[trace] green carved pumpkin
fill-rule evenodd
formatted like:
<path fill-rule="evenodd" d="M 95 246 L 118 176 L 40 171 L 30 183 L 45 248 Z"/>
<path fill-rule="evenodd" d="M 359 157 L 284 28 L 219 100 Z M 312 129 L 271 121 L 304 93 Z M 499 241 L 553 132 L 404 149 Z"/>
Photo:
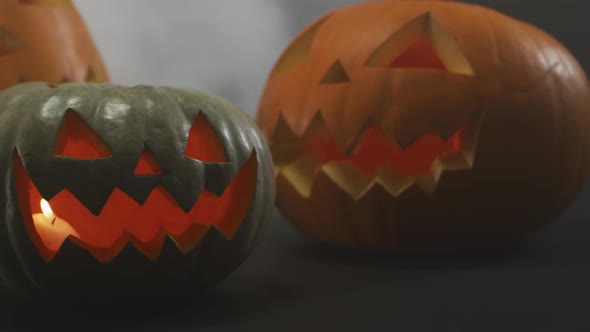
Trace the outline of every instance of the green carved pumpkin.
<path fill-rule="evenodd" d="M 131 291 L 146 294 L 186 292 L 203 288 L 219 281 L 244 261 L 256 242 L 261 226 L 269 216 L 274 198 L 274 180 L 270 154 L 258 130 L 249 118 L 225 100 L 205 93 L 174 88 L 142 86 L 128 87 L 87 83 L 55 86 L 37 82 L 17 85 L 0 93 L 0 148 L 3 152 L 0 162 L 4 188 L 0 193 L 0 270 L 5 280 L 19 286 L 47 294 L 126 294 Z"/>

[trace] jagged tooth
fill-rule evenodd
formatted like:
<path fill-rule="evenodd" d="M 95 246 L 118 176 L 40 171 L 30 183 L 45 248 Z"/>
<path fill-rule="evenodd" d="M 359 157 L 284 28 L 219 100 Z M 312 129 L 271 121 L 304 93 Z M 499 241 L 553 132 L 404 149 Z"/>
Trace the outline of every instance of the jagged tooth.
<path fill-rule="evenodd" d="M 431 195 L 433 194 L 436 188 L 438 182 L 445 168 L 441 165 L 438 159 L 433 162 L 431 171 L 429 174 L 422 176 L 418 176 L 414 177 L 415 184 L 419 187 L 425 192 Z"/>
<path fill-rule="evenodd" d="M 202 240 L 202 244 L 203 243 L 207 242 L 210 237 L 211 237 L 222 240 L 229 240 L 233 237 L 231 237 L 226 234 L 218 227 L 214 225 L 213 226 L 209 228 L 208 232 L 205 235 Z"/>
<path fill-rule="evenodd" d="M 210 225 L 197 224 L 193 224 L 184 232 L 180 235 L 173 235 L 167 232 L 166 235 L 176 246 L 182 253 L 186 254 L 192 251 L 198 247 L 202 242 L 204 238 L 209 231 L 211 227 Z"/>
<path fill-rule="evenodd" d="M 449 124 L 445 124 L 437 123 L 433 125 L 433 129 L 432 133 L 434 134 L 443 140 L 448 141 L 457 131 L 461 129 L 460 127 L 458 128 Z"/>
<path fill-rule="evenodd" d="M 78 244 L 77 239 L 71 235 L 67 235 L 69 236 L 65 237 L 55 252 L 48 250 L 40 250 L 39 253 L 43 260 L 49 263 L 55 261 L 53 260 L 59 259 L 60 256 L 65 255 L 70 251 L 74 249 L 85 248 Z"/>
<path fill-rule="evenodd" d="M 14 154 L 14 158 L 23 165 L 25 173 L 33 183 L 43 198 L 49 201 L 56 195 L 64 189 L 65 187 L 61 178 L 52 175 L 55 168 L 42 168 L 42 164 L 33 162 L 28 162 L 22 159 L 16 151 Z"/>
<path fill-rule="evenodd" d="M 420 132 L 422 133 L 416 133 L 412 135 L 406 133 L 402 133 L 394 134 L 392 138 L 391 139 L 392 143 L 397 144 L 402 150 L 406 150 L 407 149 L 415 143 L 419 138 L 423 136 L 425 132 Z"/>
<path fill-rule="evenodd" d="M 359 170 L 349 163 L 343 162 L 334 162 L 323 165 L 320 170 L 325 174 L 339 187 L 350 195 L 355 199 L 362 197 L 367 187 L 371 184 L 373 176 L 361 174 Z"/>
<path fill-rule="evenodd" d="M 134 257 L 134 259 L 141 257 L 143 259 L 149 262 L 155 262 L 159 257 L 159 253 L 157 257 L 152 257 L 141 249 L 141 247 L 136 244 L 133 239 L 129 234 L 125 233 L 121 238 L 122 247 L 117 250 L 112 250 L 111 257 L 107 263 L 123 258 L 124 259 L 129 259 L 129 257 Z"/>
<path fill-rule="evenodd" d="M 157 261 L 161 253 L 165 235 L 167 234 L 164 229 L 160 227 L 160 228 L 156 235 L 151 241 L 157 241 L 157 246 L 151 250 L 145 245 L 141 243 L 130 234 L 125 232 L 118 238 L 114 241 L 113 245 L 106 249 L 101 249 L 90 247 L 84 244 L 79 240 L 72 241 L 79 247 L 86 250 L 99 262 L 105 264 L 111 262 L 123 252 L 127 248 L 131 246 L 137 251 L 152 261 Z"/>
<path fill-rule="evenodd" d="M 310 136 L 323 135 L 327 139 L 336 140 L 324 121 L 321 111 L 317 111 L 309 124 L 302 133 L 296 134 L 280 112 L 276 125 L 269 143 L 273 156 L 276 166 L 282 166 L 294 163 L 299 156 L 304 155 Z M 438 122 L 428 124 L 422 121 L 420 126 L 412 129 L 407 127 L 399 128 L 392 133 L 383 133 L 393 145 L 397 145 L 404 150 L 411 146 L 421 137 L 428 133 L 436 135 L 442 139 L 447 140 L 460 129 L 454 124 L 459 123 L 474 123 L 473 129 L 464 131 L 462 135 L 462 142 L 467 160 L 472 160 L 482 115 L 481 111 L 473 114 L 473 119 L 464 121 Z M 356 134 L 351 136 L 344 142 L 337 142 L 345 153 L 351 154 L 368 127 L 380 127 L 379 122 L 369 116 L 355 129 Z M 281 146 L 277 147 L 275 142 L 281 142 Z"/>
<path fill-rule="evenodd" d="M 72 235 L 65 238 L 56 253 L 48 253 L 43 257 L 46 261 L 50 262 L 58 256 L 75 248 L 83 250 L 89 253 L 94 259 L 103 264 L 109 263 L 119 256 L 123 250 L 130 246 L 152 261 L 158 260 L 161 254 L 166 238 L 170 239 L 182 253 L 187 253 L 193 250 L 200 245 L 211 228 L 211 225 L 193 224 L 186 231 L 177 236 L 172 235 L 163 227 L 159 227 L 158 231 L 149 244 L 143 244 L 130 234 L 126 232 L 122 234 L 114 240 L 112 245 L 106 248 L 99 248 L 90 246 L 78 238 Z M 154 243 L 157 246 L 153 247 Z"/>
<path fill-rule="evenodd" d="M 348 155 L 351 155 L 369 128 L 379 128 L 378 120 L 377 122 L 370 114 L 365 121 L 361 123 L 358 127 L 352 131 L 357 134 L 351 135 L 345 145 L 341 146 L 342 150 Z M 394 140 L 390 137 L 386 137 L 391 141 Z M 392 144 L 396 144 L 393 141 Z"/>
<path fill-rule="evenodd" d="M 130 197 L 139 204 L 143 205 L 148 198 L 159 183 L 159 175 L 145 175 L 147 176 L 136 177 L 122 178 L 119 182 L 117 186 L 120 190 Z"/>
<path fill-rule="evenodd" d="M 123 234 L 113 242 L 113 245 L 108 248 L 96 248 L 87 245 L 80 240 L 72 236 L 68 236 L 63 242 L 56 254 L 46 257 L 47 262 L 53 260 L 60 251 L 68 251 L 74 246 L 88 252 L 94 259 L 103 264 L 108 264 L 121 254 L 122 251 L 131 246 L 140 253 L 152 261 L 158 260 L 162 252 L 163 247 L 166 237 L 170 239 L 182 253 L 187 253 L 195 249 L 202 241 L 204 237 L 210 229 L 208 225 L 197 225 L 200 227 L 192 227 L 185 233 L 180 236 L 172 236 L 161 226 L 153 240 L 158 242 L 156 248 L 147 248 L 147 246 L 141 243 L 128 233 Z"/>
<path fill-rule="evenodd" d="M 296 159 L 298 155 L 301 155 L 306 144 L 306 139 L 305 134 L 300 137 L 295 133 L 291 127 L 286 121 L 282 113 L 279 113 L 279 117 L 276 123 L 275 127 L 269 140 L 269 147 L 271 151 L 275 165 L 280 166 L 286 165 L 292 163 Z M 276 142 L 280 142 L 280 146 L 276 146 Z"/>
<path fill-rule="evenodd" d="M 129 242 L 141 253 L 147 257 L 152 261 L 157 261 L 161 255 L 162 247 L 164 243 L 166 232 L 161 226 L 156 236 L 149 242 L 156 241 L 156 246 L 153 248 L 149 248 L 154 244 L 152 243 L 148 244 L 144 244 L 138 241 L 133 237 L 129 235 L 130 240 Z"/>
<path fill-rule="evenodd" d="M 95 216 L 99 216 L 114 191 L 116 187 L 109 183 L 104 183 L 94 182 L 92 183 L 93 191 L 88 191 L 87 183 L 85 187 L 81 182 L 79 185 L 71 183 L 66 187 L 84 207 L 90 211 Z"/>
<path fill-rule="evenodd" d="M 179 244 L 175 237 L 169 233 L 165 233 L 164 235 L 164 239 L 161 250 L 162 251 L 162 255 L 165 255 L 165 253 L 168 253 L 173 250 L 183 254 L 187 254 L 190 250 L 185 252 L 183 249 L 181 249 L 182 244 Z"/>
<path fill-rule="evenodd" d="M 433 176 L 429 174 L 429 175 L 417 177 L 415 179 L 415 184 L 425 192 L 431 195 L 433 194 L 436 186 L 436 181 L 434 180 L 434 176 Z"/>
<path fill-rule="evenodd" d="M 376 185 L 381 186 L 394 197 L 399 195 L 413 185 L 413 179 L 409 177 L 393 172 L 390 168 L 386 166 L 381 168 L 374 174 L 363 174 L 351 164 L 344 162 L 333 162 L 322 167 L 322 171 L 338 186 L 356 200 L 360 199 L 370 190 Z"/>
<path fill-rule="evenodd" d="M 478 123 L 482 112 L 465 110 L 464 111 L 449 115 L 441 114 L 441 118 L 435 119 L 432 125 L 432 131 L 444 140 L 448 140 L 459 131 L 462 130 L 461 136 L 463 135 L 468 131 L 466 127 L 471 128 Z"/>
<path fill-rule="evenodd" d="M 60 255 L 68 255 L 73 250 L 81 250 L 86 252 L 90 255 L 97 261 L 103 264 L 107 264 L 120 254 L 122 250 L 128 245 L 128 239 L 123 235 L 114 241 L 112 246 L 108 248 L 98 248 L 89 246 L 73 235 L 69 235 L 62 243 L 56 253 L 47 257 L 43 257 L 49 262 L 59 259 Z"/>
<path fill-rule="evenodd" d="M 287 166 L 283 167 L 278 170 L 278 173 L 282 174 L 285 179 L 291 183 L 296 191 L 303 197 L 309 198 L 311 195 L 312 187 L 319 165 L 313 160 L 309 158 L 302 158 Z"/>
<path fill-rule="evenodd" d="M 418 186 L 426 192 L 432 194 L 441 175 L 444 170 L 443 166 L 437 162 L 433 165 L 433 169 L 431 173 L 427 175 L 413 178 L 396 173 L 386 166 L 382 168 L 373 174 L 363 174 L 356 167 L 349 163 L 345 162 L 333 162 L 321 166 L 320 171 L 322 172 L 340 188 L 351 196 L 355 200 L 362 198 L 373 186 L 378 185 L 383 188 L 394 197 L 398 196 L 414 185 Z M 311 192 L 313 183 L 317 174 L 317 164 L 307 159 L 303 159 L 286 168 L 280 169 L 278 173 L 282 174 L 301 196 L 307 198 L 311 197 Z"/>
<path fill-rule="evenodd" d="M 167 176 L 162 178 L 161 183 L 167 191 L 186 214 L 189 212 L 195 204 L 204 189 L 204 183 L 203 178 L 195 177 L 188 179 L 182 179 L 172 176 Z"/>
<path fill-rule="evenodd" d="M 206 178 L 207 179 L 205 185 L 206 188 L 217 196 L 221 196 L 226 189 L 230 184 L 232 182 L 233 178 L 237 172 L 235 165 L 232 163 L 204 163 Z"/>
<path fill-rule="evenodd" d="M 85 245 L 78 244 L 81 248 L 85 249 L 99 262 L 103 264 L 109 263 L 117 257 L 129 244 L 128 238 L 124 235 L 123 235 L 117 239 L 110 248 L 101 250 L 94 248 L 89 247 Z"/>
<path fill-rule="evenodd" d="M 375 183 L 379 184 L 394 197 L 399 196 L 403 192 L 411 187 L 414 183 L 413 179 L 407 176 L 400 174 L 396 173 L 389 167 L 385 166 L 380 169 L 377 176 Z"/>
<path fill-rule="evenodd" d="M 327 127 L 325 118 L 320 110 L 317 110 L 306 128 L 301 136 L 317 135 L 319 132 L 319 134 L 323 133 L 330 132 Z"/>
<path fill-rule="evenodd" d="M 473 128 L 464 132 L 461 138 L 462 155 L 466 160 L 469 164 L 470 167 L 472 167 L 474 162 L 476 146 L 478 141 L 478 135 L 483 117 L 484 116 L 480 116 L 474 120 L 474 124 Z"/>
<path fill-rule="evenodd" d="M 447 156 L 441 157 L 435 160 L 435 164 L 440 166 L 444 170 L 462 170 L 471 168 L 471 164 L 466 156 L 462 154 L 455 154 Z"/>
<path fill-rule="evenodd" d="M 309 199 L 317 171 L 320 170 L 342 189 L 356 199 L 360 198 L 376 184 L 380 185 L 393 196 L 397 196 L 415 184 L 427 193 L 434 193 L 438 181 L 445 170 L 460 170 L 472 168 L 479 129 L 483 115 L 480 111 L 474 115 L 472 128 L 462 132 L 461 139 L 462 150 L 460 154 L 436 159 L 430 173 L 426 175 L 412 178 L 397 174 L 387 167 L 380 169 L 376 174 L 370 175 L 363 174 L 351 164 L 343 162 L 333 162 L 322 166 L 310 159 L 304 158 L 298 159 L 283 167 L 276 167 L 275 175 L 282 174 L 294 187 L 301 196 Z M 424 134 L 411 134 L 420 132 L 417 128 L 413 130 L 405 129 L 391 135 L 386 135 L 392 144 L 397 144 L 401 149 L 406 149 L 417 141 Z M 314 117 L 313 131 L 310 124 L 300 140 L 305 141 L 305 136 L 320 129 L 326 135 L 330 135 L 319 112 Z M 359 130 L 359 134 L 352 141 L 351 149 L 344 147 L 345 151 L 353 150 L 359 139 L 368 127 L 376 122 L 369 117 Z M 449 129 L 444 126 L 433 127 L 441 138 L 447 140 L 457 131 Z M 292 156 L 293 160 L 298 156 Z"/>
<path fill-rule="evenodd" d="M 298 133 L 288 124 L 281 112 L 272 135 L 269 141 L 269 146 L 272 153 L 275 165 L 282 166 L 290 164 L 296 161 L 299 156 L 304 155 L 309 143 L 311 137 L 316 137 L 320 136 L 324 139 L 336 142 L 344 152 L 349 153 L 354 149 L 358 141 L 362 136 L 368 127 L 378 127 L 377 122 L 373 118 L 369 117 L 356 128 L 351 131 L 357 133 L 348 137 L 343 141 L 338 141 L 326 124 L 325 120 L 320 110 L 318 110 L 302 133 Z M 280 146 L 277 146 L 277 142 L 280 142 Z"/>
<path fill-rule="evenodd" d="M 400 148 L 405 151 L 406 150 L 416 142 L 420 136 L 416 137 L 411 139 L 411 140 L 399 142 L 397 143 Z"/>

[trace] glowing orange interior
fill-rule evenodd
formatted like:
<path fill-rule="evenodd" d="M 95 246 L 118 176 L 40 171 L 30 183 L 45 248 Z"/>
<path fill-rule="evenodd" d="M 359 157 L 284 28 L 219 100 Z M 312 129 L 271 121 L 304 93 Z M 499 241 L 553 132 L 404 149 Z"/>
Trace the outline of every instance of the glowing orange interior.
<path fill-rule="evenodd" d="M 425 68 L 443 70 L 447 69 L 434 49 L 429 41 L 422 38 L 416 41 L 407 48 L 401 55 L 397 57 L 391 62 L 390 67 L 395 68 Z"/>
<path fill-rule="evenodd" d="M 473 126 L 466 126 L 453 134 L 449 139 L 445 140 L 434 134 L 428 134 L 420 137 L 405 150 L 394 144 L 382 134 L 380 130 L 372 127 L 367 129 L 358 142 L 354 149 L 349 155 L 343 151 L 333 137 L 315 136 L 310 138 L 308 148 L 311 152 L 311 156 L 321 164 L 332 162 L 349 162 L 365 174 L 372 174 L 384 166 L 388 166 L 399 174 L 408 175 L 423 175 L 429 173 L 436 158 L 457 154 L 461 152 L 461 136 L 472 130 Z"/>
<path fill-rule="evenodd" d="M 159 165 L 154 156 L 152 152 L 146 147 L 142 153 L 139 160 L 134 173 L 137 175 L 161 174 L 162 172 Z"/>
<path fill-rule="evenodd" d="M 384 166 L 388 166 L 397 173 L 410 176 L 428 174 L 432 169 L 432 165 L 437 158 L 453 155 L 461 153 L 462 148 L 461 144 L 463 135 L 472 131 L 474 126 L 469 125 L 457 131 L 446 140 L 437 135 L 427 134 L 420 137 L 411 145 L 405 149 L 393 144 L 383 135 L 379 129 L 372 127 L 366 130 L 351 153 L 347 154 L 342 150 L 334 139 L 323 135 L 310 137 L 308 150 L 315 159 L 321 164 L 329 162 L 348 162 L 352 164 L 364 174 L 372 174 Z M 439 70 L 448 70 L 432 45 L 426 38 L 419 38 L 411 44 L 388 65 L 393 68 L 423 68 Z"/>
<path fill-rule="evenodd" d="M 111 156 L 110 148 L 84 123 L 74 111 L 67 111 L 64 115 L 60 129 L 54 149 L 56 155 L 80 159 L 89 159 L 106 158 Z"/>
<path fill-rule="evenodd" d="M 14 168 L 19 205 L 23 220 L 31 238 L 44 259 L 51 260 L 66 238 L 86 249 L 100 262 L 109 262 L 129 241 L 152 260 L 158 259 L 165 234 L 169 234 L 183 252 L 187 252 L 196 247 L 212 225 L 228 238 L 232 238 L 248 211 L 255 191 L 257 172 L 257 160 L 254 151 L 249 159 L 241 168 L 220 198 L 205 189 L 189 213 L 185 213 L 163 187 L 157 186 L 142 206 L 117 188 L 113 192 L 99 216 L 92 215 L 66 188 L 48 201 L 51 212 L 41 210 L 42 197 L 28 175 L 17 152 L 15 151 Z M 199 160 L 225 162 L 225 153 L 222 145 L 204 117 L 200 115 L 195 121 L 189 135 L 186 154 Z M 94 148 L 103 146 L 97 136 L 88 134 L 89 128 L 82 126 L 69 126 L 65 119 L 55 150 L 77 158 L 86 158 L 97 155 Z M 152 174 L 161 171 L 151 153 L 145 150 L 138 164 L 138 174 Z"/>

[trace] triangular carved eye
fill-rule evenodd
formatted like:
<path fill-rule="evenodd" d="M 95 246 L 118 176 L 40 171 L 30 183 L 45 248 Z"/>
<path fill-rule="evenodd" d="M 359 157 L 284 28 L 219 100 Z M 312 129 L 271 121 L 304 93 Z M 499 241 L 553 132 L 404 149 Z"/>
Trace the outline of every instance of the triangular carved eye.
<path fill-rule="evenodd" d="M 340 60 L 337 60 L 328 70 L 325 75 L 322 79 L 320 83 L 323 84 L 330 84 L 345 83 L 350 81 L 349 77 L 344 68 Z"/>
<path fill-rule="evenodd" d="M 151 151 L 147 145 L 145 145 L 144 149 L 141 155 L 137 165 L 134 173 L 137 175 L 143 175 L 162 174 L 161 168 L 160 168 L 159 164 Z"/>
<path fill-rule="evenodd" d="M 465 56 L 452 35 L 445 30 L 430 12 L 428 12 L 413 19 L 392 35 L 380 45 L 376 49 L 368 58 L 366 65 L 370 67 L 413 68 L 426 68 L 440 70 L 445 70 L 451 73 L 473 76 L 474 72 L 472 66 Z"/>
<path fill-rule="evenodd" d="M 275 65 L 270 75 L 271 78 L 283 71 L 288 69 L 298 64 L 307 62 L 311 55 L 313 41 L 317 32 L 331 14 L 328 15 L 319 19 L 315 22 L 293 41 L 281 56 Z"/>
<path fill-rule="evenodd" d="M 69 110 L 65 112 L 54 149 L 55 155 L 81 159 L 89 159 L 106 158 L 111 156 L 110 148 L 106 145 L 98 135 L 91 130 L 88 126 L 74 111 Z"/>
<path fill-rule="evenodd" d="M 390 67 L 395 68 L 428 68 L 433 69 L 446 70 L 446 66 L 441 60 L 436 51 L 428 41 L 421 38 L 412 44 L 400 55 L 391 62 Z"/>
<path fill-rule="evenodd" d="M 185 156 L 204 162 L 225 162 L 225 151 L 223 146 L 217 135 L 211 126 L 205 115 L 202 112 L 197 115 L 189 132 L 189 135 L 185 150 Z"/>

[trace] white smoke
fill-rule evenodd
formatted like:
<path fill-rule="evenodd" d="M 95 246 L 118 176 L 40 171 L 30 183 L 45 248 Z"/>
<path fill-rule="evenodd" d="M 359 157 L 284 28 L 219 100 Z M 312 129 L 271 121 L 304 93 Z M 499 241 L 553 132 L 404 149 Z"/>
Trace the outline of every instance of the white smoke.
<path fill-rule="evenodd" d="M 205 1 L 183 0 L 76 0 L 75 2 L 90 30 L 107 66 L 113 82 L 128 85 L 143 84 L 173 86 L 203 90 L 225 97 L 251 115 L 255 114 L 259 97 L 268 73 L 281 52 L 296 32 L 288 31 L 287 14 L 276 0 L 223 0 Z"/>

